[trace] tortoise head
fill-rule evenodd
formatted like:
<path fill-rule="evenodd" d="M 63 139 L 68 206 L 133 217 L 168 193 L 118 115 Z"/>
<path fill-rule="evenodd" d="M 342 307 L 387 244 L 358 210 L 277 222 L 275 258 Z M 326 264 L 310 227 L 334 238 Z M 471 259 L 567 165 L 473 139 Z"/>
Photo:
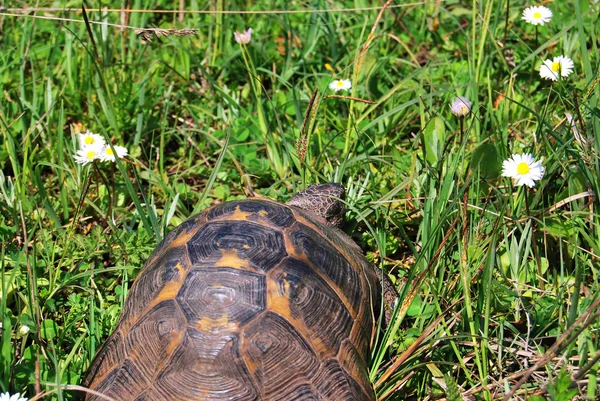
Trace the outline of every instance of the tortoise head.
<path fill-rule="evenodd" d="M 298 207 L 316 214 L 323 218 L 331 225 L 339 228 L 343 224 L 345 216 L 345 190 L 342 185 L 333 183 L 315 184 L 295 194 L 287 204 Z"/>

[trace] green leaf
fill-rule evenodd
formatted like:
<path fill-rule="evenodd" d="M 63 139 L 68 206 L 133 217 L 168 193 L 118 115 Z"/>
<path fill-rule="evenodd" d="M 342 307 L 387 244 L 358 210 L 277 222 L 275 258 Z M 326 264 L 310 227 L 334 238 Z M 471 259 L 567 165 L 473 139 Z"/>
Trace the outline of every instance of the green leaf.
<path fill-rule="evenodd" d="M 457 384 L 453 377 L 452 378 L 449 374 L 444 378 L 445 380 L 447 389 L 446 390 L 446 397 L 448 401 L 460 401 L 462 400 L 460 392 Z"/>
<path fill-rule="evenodd" d="M 425 149 L 427 162 L 428 161 L 432 166 L 441 159 L 446 137 L 445 125 L 443 119 L 440 117 L 434 117 L 427 125 L 424 132 Z"/>
<path fill-rule="evenodd" d="M 502 161 L 497 151 L 496 147 L 493 144 L 487 143 L 481 145 L 475 149 L 471 161 L 471 168 L 474 170 L 479 170 L 481 178 L 485 179 L 496 178 L 500 175 L 502 165 Z"/>
<path fill-rule="evenodd" d="M 549 396 L 552 400 L 561 401 L 571 401 L 578 391 L 577 387 L 572 387 L 572 382 L 569 372 L 563 367 L 556 377 L 554 381 L 550 381 L 547 388 Z"/>
<path fill-rule="evenodd" d="M 41 336 L 43 339 L 48 340 L 52 339 L 56 337 L 59 330 L 59 328 L 55 321 L 50 319 L 47 319 L 42 322 L 41 327 Z"/>
<path fill-rule="evenodd" d="M 406 312 L 408 316 L 416 316 L 420 314 L 422 309 L 422 302 L 420 296 L 416 295 Z"/>

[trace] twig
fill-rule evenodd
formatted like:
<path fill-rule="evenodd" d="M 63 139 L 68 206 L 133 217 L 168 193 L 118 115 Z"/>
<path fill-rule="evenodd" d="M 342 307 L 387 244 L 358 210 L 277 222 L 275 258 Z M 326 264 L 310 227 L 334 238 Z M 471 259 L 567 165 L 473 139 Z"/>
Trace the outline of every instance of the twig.
<path fill-rule="evenodd" d="M 577 381 L 581 379 L 588 371 L 592 369 L 595 364 L 600 360 L 600 352 L 599 350 L 596 354 L 584 367 L 580 368 L 578 372 L 572 377 L 573 381 Z"/>

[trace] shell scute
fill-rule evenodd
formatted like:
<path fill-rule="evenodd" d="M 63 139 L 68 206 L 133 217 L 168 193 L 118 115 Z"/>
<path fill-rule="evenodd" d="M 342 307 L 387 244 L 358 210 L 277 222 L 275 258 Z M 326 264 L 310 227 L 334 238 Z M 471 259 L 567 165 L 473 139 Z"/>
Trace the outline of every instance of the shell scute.
<path fill-rule="evenodd" d="M 176 400 L 247 401 L 259 401 L 259 392 L 252 381 L 239 352 L 239 341 L 237 336 L 220 335 L 196 332 L 194 336 L 189 334 L 194 330 L 189 329 L 178 348 L 174 353 L 168 365 L 160 372 L 155 381 L 155 388 L 166 395 L 171 399 Z M 218 349 L 207 352 L 198 351 L 218 344 Z"/>
<path fill-rule="evenodd" d="M 287 396 L 289 397 L 281 401 L 323 401 L 323 400 L 312 386 L 304 384 L 294 389 L 292 393 Z"/>
<path fill-rule="evenodd" d="M 174 300 L 168 300 L 159 304 L 154 307 L 132 326 L 125 339 L 125 351 L 128 357 L 135 362 L 140 374 L 150 382 L 162 362 L 169 359 L 170 355 L 178 344 L 186 326 L 186 320 Z M 143 349 L 138 345 L 144 343 Z"/>
<path fill-rule="evenodd" d="M 216 206 L 207 213 L 207 220 L 224 219 L 230 219 L 228 220 L 241 219 L 271 225 L 275 227 L 284 228 L 291 226 L 294 223 L 295 219 L 289 207 L 267 200 L 262 199 L 260 200 L 241 200 L 229 202 Z"/>
<path fill-rule="evenodd" d="M 350 334 L 354 320 L 338 296 L 324 280 L 313 272 L 312 268 L 300 260 L 288 258 L 279 266 L 275 279 L 279 284 L 280 293 L 288 295 L 290 302 L 290 307 L 292 315 L 303 322 L 309 334 L 310 339 L 316 339 L 326 346 L 329 356 L 334 356 L 338 351 L 342 343 Z"/>
<path fill-rule="evenodd" d="M 150 264 L 156 258 L 160 256 L 163 252 L 172 247 L 180 246 L 181 244 L 186 242 L 188 237 L 206 221 L 205 213 L 200 213 L 192 216 L 170 231 L 154 250 L 151 256 L 148 260 Z"/>
<path fill-rule="evenodd" d="M 185 246 L 170 248 L 157 259 L 143 267 L 141 272 L 138 278 L 134 284 L 125 302 L 121 318 L 125 329 L 129 328 L 133 321 L 140 317 L 145 310 L 162 301 L 167 299 L 173 291 L 162 291 L 167 286 L 174 287 L 178 287 L 185 277 L 186 270 L 189 265 L 187 261 L 187 254 Z"/>
<path fill-rule="evenodd" d="M 168 401 L 168 399 L 163 396 L 159 393 L 152 387 L 150 387 L 137 397 L 134 401 Z"/>
<path fill-rule="evenodd" d="M 296 387 L 309 381 L 314 371 L 318 369 L 319 359 L 306 341 L 287 320 L 271 312 L 267 312 L 245 328 L 243 334 L 243 341 L 246 345 L 242 351 L 247 355 L 245 360 L 256 382 L 261 386 L 264 400 L 289 400 Z"/>
<path fill-rule="evenodd" d="M 349 339 L 348 339 L 342 343 L 336 359 L 344 369 L 347 374 L 363 388 L 370 388 L 370 383 L 368 379 L 368 371 L 365 362 Z"/>
<path fill-rule="evenodd" d="M 214 331 L 227 330 L 232 330 L 250 320 L 256 315 L 264 310 L 266 306 L 266 279 L 264 275 L 247 271 L 224 267 L 214 267 L 210 268 L 196 268 L 191 270 L 176 297 L 190 325 Z"/>
<path fill-rule="evenodd" d="M 83 383 L 86 386 L 90 386 L 89 378 L 100 378 L 104 376 L 117 365 L 122 362 L 126 355 L 124 350 L 123 337 L 120 331 L 118 329 L 110 336 L 98 351 L 94 360 L 88 371 L 87 381 Z"/>
<path fill-rule="evenodd" d="M 201 228 L 188 243 L 190 259 L 194 265 L 213 265 L 219 261 L 227 251 L 236 251 L 239 258 L 248 260 L 251 267 L 260 271 L 268 271 L 283 259 L 286 255 L 283 234 L 279 231 L 258 224 L 245 221 L 216 221 L 208 223 Z"/>
<path fill-rule="evenodd" d="M 323 362 L 315 376 L 313 383 L 317 390 L 327 399 L 331 399 L 347 401 L 369 401 L 375 399 L 374 394 L 369 395 L 365 393 L 365 389 L 361 388 L 358 382 L 357 382 L 347 374 L 336 359 L 330 359 Z M 373 391 L 369 386 L 368 390 L 372 393 Z"/>
<path fill-rule="evenodd" d="M 108 374 L 105 379 L 95 387 L 95 390 L 103 394 L 116 399 L 133 399 L 145 389 L 149 386 L 149 382 L 144 379 L 141 375 L 139 369 L 133 361 L 127 359 Z M 99 397 L 93 397 L 94 401 L 104 399 Z"/>
<path fill-rule="evenodd" d="M 359 274 L 354 268 L 332 245 L 316 232 L 304 225 L 298 224 L 297 228 L 291 232 L 290 237 L 292 243 L 297 253 L 307 259 L 311 265 L 325 277 L 329 278 L 333 283 L 335 288 L 339 291 L 343 301 L 354 318 L 356 317 L 358 308 L 363 298 L 363 292 L 361 288 L 361 282 Z"/>

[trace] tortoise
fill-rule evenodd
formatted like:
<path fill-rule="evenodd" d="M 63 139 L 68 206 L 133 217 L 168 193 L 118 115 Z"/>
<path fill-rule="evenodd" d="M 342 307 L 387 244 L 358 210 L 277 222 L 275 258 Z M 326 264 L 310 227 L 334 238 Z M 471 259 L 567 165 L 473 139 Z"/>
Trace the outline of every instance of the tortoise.
<path fill-rule="evenodd" d="M 376 269 L 366 260 L 358 246 L 338 228 L 345 216 L 344 188 L 337 184 L 319 184 L 299 192 L 285 205 L 265 198 L 253 198 L 220 204 L 190 218 L 168 234 L 155 250 L 139 274 L 128 295 L 117 327 L 98 351 L 88 371 L 84 386 L 117 400 L 159 400 L 356 401 L 375 401 L 375 395 L 366 371 L 380 291 Z M 89 391 L 86 400 L 105 399 Z"/>

